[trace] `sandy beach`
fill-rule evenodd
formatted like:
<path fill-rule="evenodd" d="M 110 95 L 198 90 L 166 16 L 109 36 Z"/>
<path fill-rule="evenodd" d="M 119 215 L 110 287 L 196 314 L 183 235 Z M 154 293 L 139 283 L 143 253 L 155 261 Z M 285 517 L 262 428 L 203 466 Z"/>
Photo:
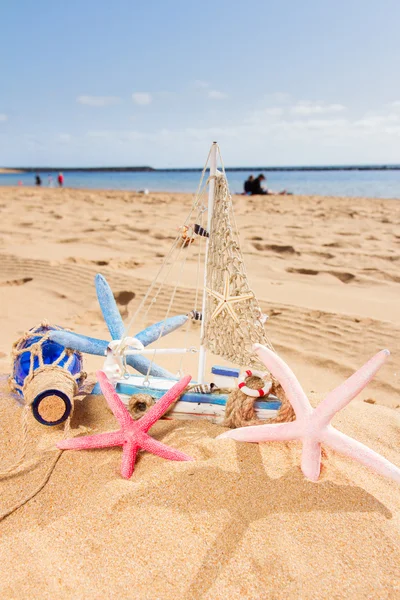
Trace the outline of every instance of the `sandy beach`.
<path fill-rule="evenodd" d="M 152 430 L 154 437 L 195 457 L 196 463 L 170 463 L 148 453 L 141 454 L 131 481 L 120 479 L 121 448 L 63 453 L 47 485 L 27 504 L 0 522 L 0 598 L 33 598 L 240 599 L 394 599 L 400 597 L 400 486 L 327 449 L 320 481 L 316 485 L 304 479 L 300 469 L 301 444 L 293 442 L 250 445 L 215 439 L 225 428 L 208 423 L 170 420 L 157 423 Z M 314 406 L 331 390 L 381 349 L 388 348 L 392 355 L 370 385 L 336 417 L 333 424 L 400 466 L 400 206 L 399 200 L 294 196 L 234 197 L 233 201 L 249 281 L 268 319 L 266 329 L 276 350 L 294 370 Z M 7 389 L 12 343 L 25 331 L 44 320 L 95 337 L 108 338 L 96 297 L 93 278 L 100 271 L 109 281 L 125 320 L 129 320 L 162 262 L 192 201 L 191 195 L 30 188 L 0 188 L 0 371 L 1 375 L 0 430 L 0 471 L 16 460 L 20 444 L 20 408 Z M 30 418 L 29 456 L 43 456 L 37 467 L 0 481 L 0 514 L 37 486 L 54 454 L 54 443 L 62 436 L 62 428 L 46 429 Z M 71 427 L 85 426 L 95 432 L 114 430 L 117 424 L 101 396 L 95 396 L 78 403 Z M 189 277 L 174 304 L 175 313 L 190 311 L 194 297 L 194 279 Z M 162 317 L 169 299 L 167 289 L 143 327 Z M 103 364 L 98 357 L 85 357 L 85 370 L 92 373 Z"/>

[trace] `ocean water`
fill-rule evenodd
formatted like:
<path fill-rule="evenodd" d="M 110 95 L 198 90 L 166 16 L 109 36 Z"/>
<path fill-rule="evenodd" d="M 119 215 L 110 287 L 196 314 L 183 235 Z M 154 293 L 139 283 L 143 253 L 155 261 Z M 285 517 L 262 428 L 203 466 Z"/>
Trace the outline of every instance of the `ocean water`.
<path fill-rule="evenodd" d="M 334 196 L 385 198 L 400 198 L 400 170 L 370 170 L 366 171 L 294 171 L 264 172 L 267 178 L 263 185 L 274 191 L 288 190 L 294 194 Z M 197 171 L 184 172 L 172 171 L 155 171 L 151 172 L 68 172 L 64 173 L 66 187 L 117 190 L 141 190 L 175 192 L 196 192 L 201 173 Z M 243 182 L 251 174 L 258 175 L 259 171 L 227 171 L 229 185 L 232 193 L 241 193 L 243 189 Z M 35 173 L 27 174 L 0 174 L 0 185 L 17 185 L 20 181 L 25 186 L 34 185 Z M 49 182 L 47 173 L 41 173 L 42 183 L 47 188 Z M 52 173 L 52 185 L 56 186 L 56 174 Z"/>

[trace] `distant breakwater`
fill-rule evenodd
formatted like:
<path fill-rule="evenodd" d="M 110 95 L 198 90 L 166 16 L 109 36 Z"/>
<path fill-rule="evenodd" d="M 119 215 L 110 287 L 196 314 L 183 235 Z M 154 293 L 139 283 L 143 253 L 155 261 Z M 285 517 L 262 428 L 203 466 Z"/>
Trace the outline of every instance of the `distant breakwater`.
<path fill-rule="evenodd" d="M 29 173 L 88 172 L 99 173 L 116 172 L 118 173 L 129 172 L 201 172 L 202 168 L 195 167 L 191 168 L 155 168 L 148 166 L 129 166 L 125 167 L 15 167 L 5 168 L 0 171 L 4 174 L 11 173 Z M 224 168 L 228 172 L 246 172 L 250 171 L 259 172 L 287 172 L 328 171 L 375 171 L 400 170 L 400 165 L 345 165 L 341 166 L 287 166 L 275 167 L 261 166 L 239 167 L 230 167 Z"/>

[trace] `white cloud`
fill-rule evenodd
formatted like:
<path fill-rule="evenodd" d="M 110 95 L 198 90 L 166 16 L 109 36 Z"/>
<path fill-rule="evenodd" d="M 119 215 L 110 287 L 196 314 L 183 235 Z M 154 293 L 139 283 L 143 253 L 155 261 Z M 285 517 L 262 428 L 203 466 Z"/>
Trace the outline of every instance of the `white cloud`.
<path fill-rule="evenodd" d="M 303 131 L 310 130 L 329 130 L 335 128 L 344 127 L 350 123 L 345 119 L 306 119 L 304 120 L 280 121 L 273 126 L 277 129 L 288 130 L 299 130 Z"/>
<path fill-rule="evenodd" d="M 166 91 L 159 91 L 154 94 L 154 96 L 163 100 L 166 100 L 175 99 L 177 95 L 176 92 Z"/>
<path fill-rule="evenodd" d="M 240 132 L 240 128 L 232 127 L 211 127 L 209 128 L 187 128 L 182 132 L 186 138 L 187 137 L 202 141 L 206 144 L 209 140 L 213 140 L 223 138 L 238 138 Z"/>
<path fill-rule="evenodd" d="M 86 133 L 87 137 L 94 138 L 106 138 L 110 136 L 113 132 L 105 130 L 96 130 L 94 131 L 90 131 Z"/>
<path fill-rule="evenodd" d="M 328 113 L 297 114 L 291 112 L 291 108 L 302 103 L 293 98 L 286 104 L 267 102 L 263 97 L 247 107 L 238 107 L 234 113 L 223 111 L 226 101 L 209 100 L 206 115 L 201 108 L 188 114 L 183 113 L 171 122 L 169 129 L 163 128 L 163 119 L 153 119 L 147 125 L 139 115 L 150 110 L 144 106 L 132 111 L 125 102 L 127 120 L 131 111 L 137 113 L 137 122 L 121 124 L 117 127 L 101 121 L 88 127 L 87 131 L 69 133 L 67 128 L 43 135 L 38 140 L 24 136 L 23 144 L 12 141 L 15 145 L 14 155 L 18 158 L 21 152 L 20 147 L 25 147 L 30 164 L 42 157 L 44 165 L 47 161 L 49 152 L 60 165 L 80 161 L 84 164 L 103 164 L 105 156 L 113 156 L 113 164 L 149 164 L 153 166 L 191 166 L 201 164 L 211 143 L 215 138 L 220 143 L 226 165 L 260 164 L 323 164 L 397 162 L 400 154 L 400 111 L 387 104 L 364 110 L 353 107 L 347 111 L 335 111 Z M 152 92 L 153 105 L 160 101 L 159 92 Z M 0 122 L 0 137 L 4 137 L 6 128 Z M 210 88 L 198 93 L 206 99 Z M 329 101 L 315 103 L 322 107 L 330 106 Z M 3 162 L 12 160 L 8 154 Z M 0 151 L 7 145 L 0 143 Z M 94 109 L 89 112 L 104 112 Z M 131 100 L 131 108 L 136 107 Z"/>
<path fill-rule="evenodd" d="M 111 142 L 117 140 L 121 142 L 131 141 L 135 141 L 143 139 L 150 139 L 155 135 L 151 133 L 144 133 L 133 130 L 91 130 L 86 133 L 86 138 L 96 138 L 100 140 L 106 140 Z"/>
<path fill-rule="evenodd" d="M 268 116 L 279 116 L 283 114 L 283 109 L 279 107 L 271 107 L 264 110 L 263 113 Z"/>
<path fill-rule="evenodd" d="M 195 80 L 193 84 L 194 87 L 198 89 L 205 89 L 210 87 L 210 85 L 208 82 L 200 80 Z"/>
<path fill-rule="evenodd" d="M 145 139 L 149 139 L 149 134 L 144 133 L 133 130 L 129 131 L 124 131 L 120 133 L 118 137 L 119 141 L 124 142 L 130 142 L 137 141 Z"/>
<path fill-rule="evenodd" d="M 290 111 L 292 114 L 303 115 L 322 114 L 342 112 L 342 111 L 346 110 L 346 107 L 340 104 L 319 104 L 308 101 L 302 101 L 291 107 Z"/>
<path fill-rule="evenodd" d="M 113 96 L 96 96 L 82 95 L 77 97 L 77 102 L 83 105 L 94 107 L 102 107 L 114 105 L 118 104 L 122 101 L 119 97 Z"/>
<path fill-rule="evenodd" d="M 0 113 L 0 122 L 4 122 L 8 120 L 8 116 L 5 114 Z"/>
<path fill-rule="evenodd" d="M 217 100 L 221 100 L 227 98 L 227 95 L 224 93 L 217 90 L 210 90 L 208 93 L 208 98 Z"/>
<path fill-rule="evenodd" d="M 274 93 L 269 93 L 265 95 L 265 99 L 269 102 L 271 102 L 279 104 L 283 104 L 287 103 L 290 99 L 291 98 L 290 94 L 283 92 L 272 92 Z"/>
<path fill-rule="evenodd" d="M 384 128 L 384 133 L 391 135 L 400 135 L 400 126 L 389 126 Z"/>
<path fill-rule="evenodd" d="M 387 105 L 388 107 L 393 109 L 398 110 L 400 109 L 400 101 L 396 101 L 392 102 Z"/>
<path fill-rule="evenodd" d="M 370 130 L 384 129 L 388 126 L 395 125 L 400 123 L 400 115 L 391 113 L 387 114 L 379 114 L 367 113 L 363 118 L 355 121 L 353 125 L 361 129 Z"/>
<path fill-rule="evenodd" d="M 142 105 L 142 106 L 149 105 L 152 101 L 152 96 L 150 93 L 144 92 L 137 92 L 132 94 L 132 98 L 135 104 Z"/>
<path fill-rule="evenodd" d="M 271 107 L 265 109 L 255 110 L 251 113 L 244 119 L 244 123 L 258 126 L 276 121 L 278 117 L 282 115 L 284 111 L 281 107 Z"/>
<path fill-rule="evenodd" d="M 43 142 L 39 137 L 28 134 L 25 138 L 27 145 L 31 148 L 35 149 L 35 150 L 39 148 L 45 148 L 45 144 Z"/>

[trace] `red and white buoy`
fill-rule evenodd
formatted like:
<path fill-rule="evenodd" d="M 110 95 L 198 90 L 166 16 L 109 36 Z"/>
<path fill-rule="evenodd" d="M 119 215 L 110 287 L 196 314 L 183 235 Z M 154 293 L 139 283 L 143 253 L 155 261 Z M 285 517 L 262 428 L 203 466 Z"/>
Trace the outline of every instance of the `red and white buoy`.
<path fill-rule="evenodd" d="M 238 388 L 245 394 L 252 397 L 263 397 L 269 393 L 273 384 L 270 380 L 265 382 L 265 378 L 269 376 L 267 372 L 262 373 L 257 371 L 246 370 L 239 378 Z M 262 388 L 257 389 L 252 389 L 246 386 L 246 380 L 252 376 L 256 376 L 263 380 L 264 383 Z"/>

